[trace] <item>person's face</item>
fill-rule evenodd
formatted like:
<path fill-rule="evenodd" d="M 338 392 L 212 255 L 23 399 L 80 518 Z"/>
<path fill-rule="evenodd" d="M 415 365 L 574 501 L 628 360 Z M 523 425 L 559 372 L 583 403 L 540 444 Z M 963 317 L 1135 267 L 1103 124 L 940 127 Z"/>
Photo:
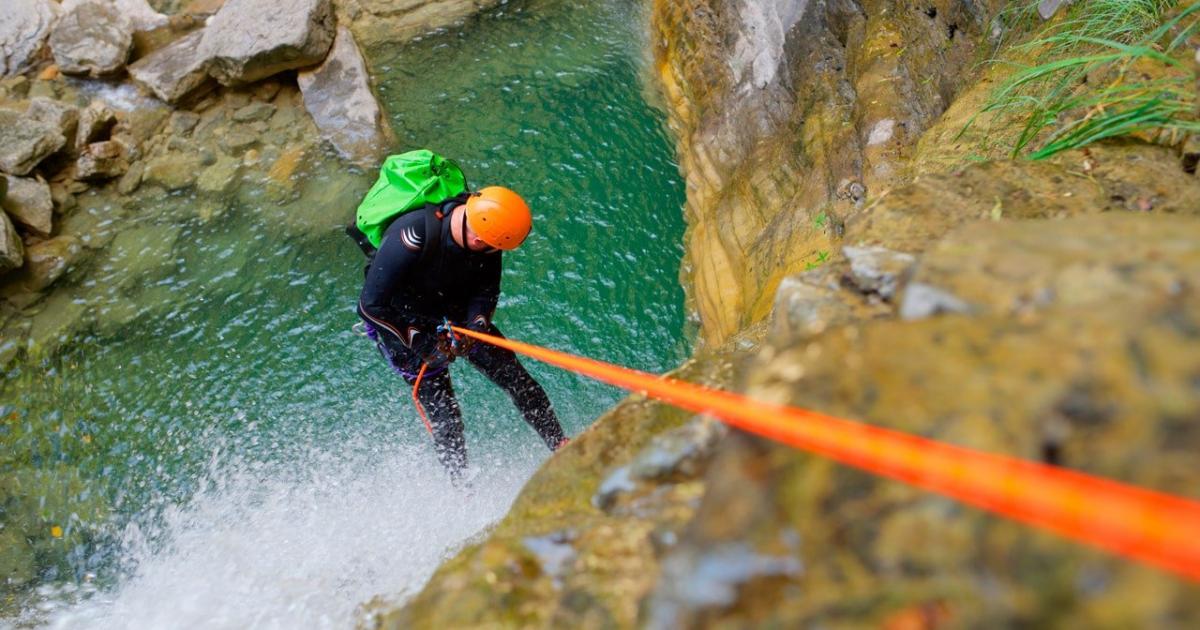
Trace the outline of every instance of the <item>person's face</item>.
<path fill-rule="evenodd" d="M 464 222 L 464 240 L 469 250 L 476 252 L 489 253 L 499 251 L 485 242 Z"/>

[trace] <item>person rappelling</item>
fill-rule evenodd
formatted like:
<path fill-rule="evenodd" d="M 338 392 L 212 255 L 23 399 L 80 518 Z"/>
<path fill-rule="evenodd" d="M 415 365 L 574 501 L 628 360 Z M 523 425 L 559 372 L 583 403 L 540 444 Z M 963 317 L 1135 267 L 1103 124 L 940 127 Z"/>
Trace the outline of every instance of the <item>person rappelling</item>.
<path fill-rule="evenodd" d="M 503 253 L 518 248 L 532 229 L 532 216 L 526 201 L 514 191 L 495 185 L 468 193 L 462 172 L 453 162 L 424 149 L 392 156 L 385 160 L 379 179 L 358 207 L 355 223 L 346 229 L 368 256 L 364 282 L 357 306 L 364 333 L 375 342 L 381 354 L 414 390 L 413 395 L 427 428 L 434 438 L 436 455 L 455 483 L 461 482 L 467 463 L 462 412 L 455 395 L 449 368 L 457 357 L 463 358 L 508 394 L 525 419 L 553 452 L 568 442 L 545 391 L 510 351 L 460 337 L 451 330 L 452 324 L 502 337 L 492 320 L 500 292 Z"/>

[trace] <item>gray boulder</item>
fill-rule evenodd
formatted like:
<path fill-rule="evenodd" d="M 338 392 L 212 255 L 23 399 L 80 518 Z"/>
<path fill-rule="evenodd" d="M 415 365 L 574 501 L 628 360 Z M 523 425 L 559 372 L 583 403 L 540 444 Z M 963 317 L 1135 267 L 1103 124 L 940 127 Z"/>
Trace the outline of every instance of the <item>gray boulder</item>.
<path fill-rule="evenodd" d="M 166 15 L 155 10 L 147 0 L 105 0 L 113 5 L 122 16 L 130 22 L 135 32 L 144 32 L 168 26 L 170 18 Z"/>
<path fill-rule="evenodd" d="M 175 105 L 203 95 L 216 85 L 207 74 L 207 59 L 201 56 L 198 49 L 204 34 L 202 30 L 192 33 L 167 46 L 156 51 L 130 65 L 128 71 L 135 81 L 163 101 Z"/>
<path fill-rule="evenodd" d="M 9 176 L 0 176 L 6 178 L 8 191 L 1 205 L 13 221 L 27 228 L 42 237 L 48 237 L 52 230 L 53 206 L 49 185 L 40 179 Z"/>
<path fill-rule="evenodd" d="M 232 116 L 233 120 L 240 122 L 252 122 L 269 120 L 274 114 L 276 110 L 275 106 L 269 103 L 259 102 L 251 102 L 251 103 L 235 111 Z"/>
<path fill-rule="evenodd" d="M 111 132 L 117 121 L 115 114 L 103 101 L 97 100 L 92 102 L 81 112 L 77 131 L 74 141 L 76 151 L 82 151 L 84 147 L 94 142 L 106 139 Z"/>
<path fill-rule="evenodd" d="M 96 77 L 112 75 L 123 71 L 133 49 L 133 25 L 128 19 L 119 13 L 115 5 L 97 0 L 89 0 L 80 3 L 64 14 L 55 26 L 49 38 L 49 45 L 62 73 Z"/>
<path fill-rule="evenodd" d="M 120 142 L 110 140 L 87 145 L 81 153 L 76 162 L 76 177 L 81 180 L 100 180 L 113 178 L 123 175 L 128 169 L 128 164 L 123 146 Z"/>
<path fill-rule="evenodd" d="M 392 135 L 381 108 L 371 88 L 365 62 L 350 31 L 344 27 L 339 27 L 334 45 L 325 61 L 315 69 L 298 73 L 298 82 L 306 108 L 324 137 L 331 142 L 343 157 L 364 166 L 376 163 L 391 143 Z"/>
<path fill-rule="evenodd" d="M 11 110 L 0 109 L 0 171 L 19 176 L 26 175 L 46 157 L 61 149 L 67 141 L 61 132 L 53 126 L 33 119 Z"/>
<path fill-rule="evenodd" d="M 12 223 L 4 212 L 0 210 L 0 274 L 19 268 L 24 264 L 24 247 L 19 235 Z"/>
<path fill-rule="evenodd" d="M 60 130 L 64 137 L 72 138 L 76 135 L 79 119 L 79 109 L 71 105 L 50 98 L 38 97 L 31 100 L 29 107 L 26 112 L 26 117 L 49 125 Z"/>
<path fill-rule="evenodd" d="M 253 82 L 283 71 L 315 65 L 324 59 L 333 42 L 335 22 L 331 0 L 229 0 L 211 19 L 200 42 L 198 54 L 202 59 L 210 59 L 209 73 L 223 85 L 239 85 Z"/>
<path fill-rule="evenodd" d="M 847 246 L 842 249 L 844 255 L 850 262 L 850 274 L 848 280 L 862 293 L 875 293 L 885 300 L 891 300 L 905 275 L 912 267 L 917 259 L 910 254 L 899 252 L 876 246 Z"/>
<path fill-rule="evenodd" d="M 28 69 L 45 43 L 60 13 L 58 5 L 50 0 L 3 0 L 3 10 L 0 10 L 0 76 L 18 75 Z"/>

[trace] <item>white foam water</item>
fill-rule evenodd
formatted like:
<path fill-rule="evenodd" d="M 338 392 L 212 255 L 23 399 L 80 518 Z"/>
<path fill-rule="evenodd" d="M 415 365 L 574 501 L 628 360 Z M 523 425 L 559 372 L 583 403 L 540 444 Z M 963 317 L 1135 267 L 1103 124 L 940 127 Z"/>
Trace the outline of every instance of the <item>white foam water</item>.
<path fill-rule="evenodd" d="M 49 628 L 205 628 L 353 628 L 369 614 L 361 605 L 377 598 L 397 604 L 416 592 L 443 560 L 502 516 L 537 464 L 538 456 L 510 454 L 476 468 L 470 489 L 453 488 L 428 449 L 411 449 L 382 456 L 350 452 L 313 454 L 303 466 L 223 465 L 209 487 L 183 506 L 169 507 L 154 519 L 156 532 L 146 533 L 133 524 L 126 529 L 121 554 L 128 576 L 112 590 L 72 595 L 75 603 L 53 604 L 54 596 L 44 600 L 40 616 Z"/>

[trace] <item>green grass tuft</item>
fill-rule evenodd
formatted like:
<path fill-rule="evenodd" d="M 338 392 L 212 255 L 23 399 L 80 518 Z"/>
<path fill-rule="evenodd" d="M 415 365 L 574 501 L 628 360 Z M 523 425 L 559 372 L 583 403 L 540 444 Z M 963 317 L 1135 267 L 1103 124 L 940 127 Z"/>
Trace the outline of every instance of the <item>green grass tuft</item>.
<path fill-rule="evenodd" d="M 1011 152 L 1013 158 L 1028 152 L 1031 159 L 1043 159 L 1064 150 L 1081 147 L 1105 138 L 1146 134 L 1168 144 L 1182 141 L 1190 134 L 1200 133 L 1197 117 L 1197 77 L 1194 63 L 1181 60 L 1180 47 L 1200 29 L 1200 2 L 1195 2 L 1167 18 L 1176 0 L 1094 0 L 1077 4 L 1070 15 L 1046 28 L 1041 35 L 1013 48 L 1010 55 L 1034 60 L 1031 65 L 1014 64 L 1019 68 L 996 88 L 982 110 L 965 125 L 963 133 L 984 113 L 995 123 L 1016 126 Z M 1008 19 L 1023 19 L 1037 5 L 1029 4 L 1014 9 Z"/>

